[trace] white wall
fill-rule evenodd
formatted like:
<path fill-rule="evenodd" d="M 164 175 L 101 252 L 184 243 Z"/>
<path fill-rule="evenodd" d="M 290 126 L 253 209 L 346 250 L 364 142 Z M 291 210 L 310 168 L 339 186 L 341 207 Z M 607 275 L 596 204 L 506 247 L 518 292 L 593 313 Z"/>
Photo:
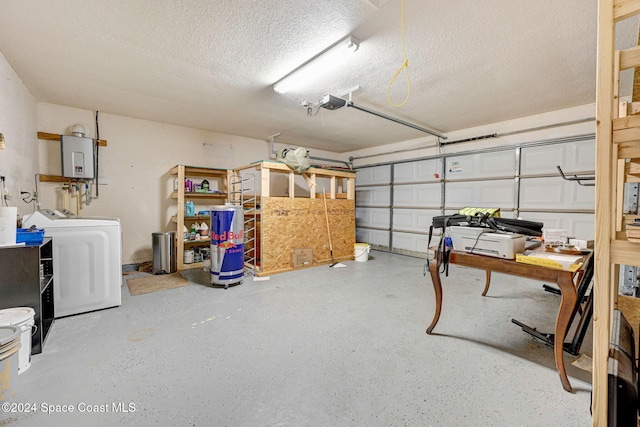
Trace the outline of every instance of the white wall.
<path fill-rule="evenodd" d="M 123 264 L 148 261 L 152 258 L 151 237 L 153 232 L 175 230 L 175 226 L 169 222 L 170 215 L 175 214 L 175 202 L 168 197 L 171 180 L 167 172 L 177 164 L 221 168 L 227 168 L 268 158 L 268 145 L 263 141 L 108 114 L 99 113 L 100 139 L 106 139 L 108 145 L 99 149 L 99 175 L 101 180 L 108 181 L 108 185 L 101 185 L 99 198 L 80 211 L 82 216 L 103 216 L 121 218 L 123 233 Z M 68 127 L 78 122 L 84 124 L 89 137 L 95 138 L 95 112 L 42 103 L 38 103 L 38 131 L 63 134 L 68 132 Z M 40 141 L 41 173 L 59 175 L 61 170 L 58 142 Z M 61 207 L 62 200 L 57 194 L 61 184 L 41 184 L 40 190 L 42 207 Z M 223 154 L 226 158 L 208 156 L 212 149 Z M 73 201 L 70 211 L 75 212 L 76 206 Z M 204 144 L 212 144 L 206 148 Z"/>
<path fill-rule="evenodd" d="M 445 133 L 447 137 L 443 142 L 465 139 L 496 133 L 500 135 L 532 128 L 545 127 L 551 125 L 585 119 L 594 119 L 583 123 L 561 126 L 551 127 L 539 130 L 502 136 L 495 138 L 442 146 L 438 149 L 436 138 L 431 136 L 356 151 L 345 154 L 345 159 L 352 155 L 355 159 L 353 163 L 355 168 L 374 164 L 426 157 L 435 155 L 482 149 L 498 146 L 520 144 L 555 139 L 591 133 L 595 133 L 595 104 L 587 104 L 582 106 L 575 107 L 482 126 Z M 397 153 L 389 153 L 402 150 L 411 150 Z M 368 157 L 362 159 L 357 157 Z"/>
<path fill-rule="evenodd" d="M 99 112 L 99 138 L 107 141 L 107 147 L 99 147 L 99 179 L 109 184 L 99 186 L 99 199 L 91 202 L 89 206 L 82 205 L 81 216 L 120 217 L 123 231 L 123 264 L 135 263 L 152 260 L 151 238 L 153 232 L 175 230 L 175 225 L 170 222 L 170 216 L 176 213 L 175 201 L 168 198 L 173 184 L 168 172 L 176 164 L 228 169 L 270 158 L 271 146 L 265 141 L 114 115 Z M 91 111 L 44 103 L 37 104 L 38 131 L 59 134 L 69 134 L 71 126 L 76 123 L 82 124 L 91 138 L 96 138 L 95 111 Z M 61 175 L 60 142 L 39 141 L 40 174 Z M 61 184 L 39 183 L 40 204 L 44 208 L 63 208 L 64 199 L 61 195 Z M 335 153 L 315 150 L 311 154 L 322 157 L 336 157 Z M 68 206 L 72 212 L 76 213 L 76 202 L 74 198 Z"/>
<path fill-rule="evenodd" d="M 36 121 L 36 104 L 35 100 L 3 55 L 0 52 L 0 132 L 4 134 L 5 140 L 5 149 L 0 152 L 0 175 L 5 176 L 6 187 L 12 197 L 8 202 L 9 206 L 17 206 L 20 214 L 28 213 L 31 209 L 29 205 L 21 200 L 20 190 L 31 191 L 34 185 L 34 175 L 38 169 L 38 157 L 33 154 L 37 152 Z"/>

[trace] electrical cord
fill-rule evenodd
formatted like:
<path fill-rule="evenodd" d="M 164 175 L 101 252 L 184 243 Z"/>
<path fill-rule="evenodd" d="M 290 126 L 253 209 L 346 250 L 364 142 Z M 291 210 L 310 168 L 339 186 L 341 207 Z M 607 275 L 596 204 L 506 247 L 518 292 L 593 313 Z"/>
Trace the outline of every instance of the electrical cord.
<path fill-rule="evenodd" d="M 482 232 L 477 235 L 479 236 L 477 236 L 473 246 L 472 247 L 469 252 L 472 253 L 473 253 L 474 250 L 479 242 L 480 237 L 485 234 L 486 234 L 490 233 L 486 231 L 482 231 Z"/>
<path fill-rule="evenodd" d="M 8 207 L 8 202 L 7 204 L 8 196 L 10 197 L 10 195 L 6 187 L 5 181 L 5 177 L 1 175 L 0 179 L 1 181 L 0 194 L 1 200 L 5 207 Z"/>
<path fill-rule="evenodd" d="M 390 80 L 387 87 L 387 97 L 388 103 L 392 106 L 396 107 L 400 107 L 406 104 L 409 98 L 410 94 L 411 87 L 409 74 L 408 69 L 408 61 L 406 53 L 405 42 L 404 17 L 404 0 L 402 0 L 401 5 L 401 42 L 402 50 L 404 61 L 394 74 Z M 391 98 L 391 88 L 395 82 L 398 76 L 404 69 L 407 83 L 407 91 L 406 96 L 402 102 L 398 103 L 394 103 Z"/>
<path fill-rule="evenodd" d="M 30 192 L 21 191 L 21 199 L 26 203 L 31 203 L 35 201 L 35 199 Z"/>

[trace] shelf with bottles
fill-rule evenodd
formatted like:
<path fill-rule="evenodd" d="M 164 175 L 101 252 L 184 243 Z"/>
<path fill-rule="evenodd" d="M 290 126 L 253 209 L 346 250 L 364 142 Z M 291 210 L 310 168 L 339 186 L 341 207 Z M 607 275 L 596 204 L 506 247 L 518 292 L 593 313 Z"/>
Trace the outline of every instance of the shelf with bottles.
<path fill-rule="evenodd" d="M 210 224 L 209 210 L 211 205 L 224 204 L 228 199 L 228 182 L 230 171 L 223 169 L 178 165 L 169 170 L 169 175 L 173 182 L 173 188 L 169 190 L 169 196 L 176 202 L 176 213 L 170 217 L 170 221 L 175 224 L 178 236 L 176 248 L 177 254 L 177 267 L 178 271 L 188 268 L 198 267 L 198 263 L 184 263 L 185 252 L 198 244 L 208 244 L 208 239 L 197 239 L 193 241 L 184 238 L 185 229 L 189 235 L 194 222 L 200 225 L 205 224 L 208 228 Z"/>

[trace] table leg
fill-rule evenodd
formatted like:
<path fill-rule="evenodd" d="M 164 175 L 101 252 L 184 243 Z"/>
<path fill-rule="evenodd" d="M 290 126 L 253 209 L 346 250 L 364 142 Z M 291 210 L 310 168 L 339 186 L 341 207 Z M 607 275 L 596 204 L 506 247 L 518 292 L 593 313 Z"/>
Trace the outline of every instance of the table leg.
<path fill-rule="evenodd" d="M 429 327 L 427 328 L 426 333 L 430 334 L 436 325 L 439 319 L 441 313 L 442 299 L 442 287 L 439 272 L 439 264 L 435 258 L 430 264 L 429 267 L 431 277 L 435 293 L 436 303 L 436 310 L 432 321 Z"/>
<path fill-rule="evenodd" d="M 482 294 L 483 298 L 487 293 L 489 289 L 491 277 L 491 272 L 490 270 L 486 270 L 486 281 L 484 290 Z"/>
<path fill-rule="evenodd" d="M 556 367 L 559 373 L 563 388 L 569 392 L 573 392 L 567 376 L 563 356 L 564 348 L 564 342 L 569 325 L 570 318 L 577 303 L 577 292 L 573 282 L 571 272 L 564 272 L 559 275 L 557 284 L 561 292 L 561 302 L 556 321 L 554 341 L 554 354 Z"/>

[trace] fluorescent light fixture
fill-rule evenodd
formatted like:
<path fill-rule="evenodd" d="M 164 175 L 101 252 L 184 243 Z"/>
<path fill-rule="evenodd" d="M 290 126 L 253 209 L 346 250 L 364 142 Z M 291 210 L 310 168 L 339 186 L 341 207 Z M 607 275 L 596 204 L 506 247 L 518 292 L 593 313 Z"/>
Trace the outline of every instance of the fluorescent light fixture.
<path fill-rule="evenodd" d="M 325 73 L 327 69 L 334 69 L 336 65 L 342 63 L 350 54 L 358 49 L 360 41 L 352 36 L 347 36 L 310 59 L 292 71 L 274 84 L 273 89 L 279 93 L 285 93 L 303 87 L 304 85 L 312 82 L 317 78 Z"/>

